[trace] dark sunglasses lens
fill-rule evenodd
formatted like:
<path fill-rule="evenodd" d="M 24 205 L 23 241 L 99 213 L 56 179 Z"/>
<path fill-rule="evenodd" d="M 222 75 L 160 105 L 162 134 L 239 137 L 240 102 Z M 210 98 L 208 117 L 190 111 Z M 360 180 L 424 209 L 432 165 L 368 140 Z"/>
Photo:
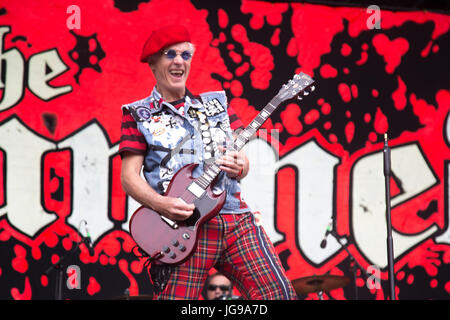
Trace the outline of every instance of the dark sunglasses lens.
<path fill-rule="evenodd" d="M 172 49 L 165 51 L 165 53 L 166 57 L 171 60 L 174 59 L 177 55 L 176 51 Z M 190 59 L 192 56 L 191 52 L 187 51 L 183 51 L 181 54 L 182 59 L 186 61 Z"/>
<path fill-rule="evenodd" d="M 172 59 L 174 59 L 176 56 L 176 51 L 171 49 L 171 50 L 166 51 L 166 54 L 167 58 Z"/>
<path fill-rule="evenodd" d="M 181 55 L 182 58 L 187 61 L 188 60 L 190 59 L 192 55 L 191 54 L 189 51 L 184 51 Z"/>
<path fill-rule="evenodd" d="M 220 286 L 214 285 L 209 285 L 208 288 L 209 291 L 214 291 L 218 288 L 222 291 L 227 291 L 229 290 L 229 286 L 221 285 Z"/>

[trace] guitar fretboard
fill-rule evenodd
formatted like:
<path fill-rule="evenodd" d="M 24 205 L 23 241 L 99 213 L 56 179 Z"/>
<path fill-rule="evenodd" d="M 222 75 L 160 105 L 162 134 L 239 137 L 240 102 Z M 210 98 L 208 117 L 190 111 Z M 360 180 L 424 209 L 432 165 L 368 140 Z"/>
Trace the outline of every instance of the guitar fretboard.
<path fill-rule="evenodd" d="M 278 106 L 282 101 L 276 95 L 259 113 L 247 127 L 243 130 L 240 133 L 234 142 L 233 147 L 234 151 L 240 151 L 243 147 L 257 131 L 271 115 Z M 222 171 L 215 162 L 209 165 L 205 170 L 202 176 L 196 179 L 196 183 L 203 189 L 206 189 L 220 173 Z"/>
<path fill-rule="evenodd" d="M 241 131 L 237 138 L 236 138 L 233 146 L 236 151 L 240 151 L 242 148 L 250 139 L 265 122 L 271 115 L 282 101 L 276 95 L 259 113 L 245 129 Z"/>
<path fill-rule="evenodd" d="M 265 122 L 282 102 L 286 100 L 286 97 L 292 98 L 304 90 L 308 87 L 311 87 L 311 91 L 314 90 L 312 78 L 305 74 L 301 73 L 294 76 L 294 79 L 289 81 L 289 85 L 284 85 L 280 91 L 258 114 L 249 124 L 245 129 L 241 131 L 235 140 L 232 147 L 233 151 L 240 151 L 249 140 Z M 220 173 L 222 171 L 217 163 L 210 161 L 208 166 L 205 169 L 203 175 L 196 179 L 195 183 L 205 191 L 208 187 Z M 303 92 L 304 96 L 308 94 L 308 92 Z"/>
<path fill-rule="evenodd" d="M 216 163 L 213 163 L 207 167 L 204 171 L 203 175 L 196 179 L 196 183 L 203 189 L 206 189 L 220 173 L 222 171 Z"/>

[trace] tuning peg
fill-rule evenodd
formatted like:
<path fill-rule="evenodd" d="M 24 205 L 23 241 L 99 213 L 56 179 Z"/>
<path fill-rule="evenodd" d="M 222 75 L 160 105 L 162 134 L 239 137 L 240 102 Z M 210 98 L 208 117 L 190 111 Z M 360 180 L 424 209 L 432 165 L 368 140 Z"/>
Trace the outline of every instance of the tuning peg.
<path fill-rule="evenodd" d="M 308 91 L 304 91 L 303 95 L 305 96 L 309 95 L 309 92 Z"/>
<path fill-rule="evenodd" d="M 315 86 L 311 86 L 310 89 L 311 93 L 312 92 L 315 90 Z"/>
<path fill-rule="evenodd" d="M 303 99 L 301 96 L 297 96 L 298 101 L 299 100 L 303 100 Z"/>

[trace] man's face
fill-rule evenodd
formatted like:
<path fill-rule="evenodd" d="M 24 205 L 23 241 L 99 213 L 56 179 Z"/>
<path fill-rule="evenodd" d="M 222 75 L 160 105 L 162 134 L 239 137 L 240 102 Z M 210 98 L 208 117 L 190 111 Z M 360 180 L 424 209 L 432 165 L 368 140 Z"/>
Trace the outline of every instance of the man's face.
<path fill-rule="evenodd" d="M 158 90 L 162 95 L 165 100 L 170 101 L 178 100 L 184 97 L 186 84 L 190 69 L 192 58 L 185 60 L 182 56 L 183 52 L 188 52 L 192 54 L 192 48 L 190 44 L 186 42 L 169 46 L 157 57 L 151 65 L 152 70 L 157 82 L 157 86 Z M 176 53 L 175 57 L 171 58 L 172 49 Z"/>
<path fill-rule="evenodd" d="M 209 280 L 209 284 L 207 290 L 207 296 L 208 300 L 213 300 L 221 297 L 224 295 L 229 295 L 230 291 L 231 283 L 229 279 L 222 275 L 218 275 Z M 226 288 L 229 290 L 221 290 L 224 289 Z"/>

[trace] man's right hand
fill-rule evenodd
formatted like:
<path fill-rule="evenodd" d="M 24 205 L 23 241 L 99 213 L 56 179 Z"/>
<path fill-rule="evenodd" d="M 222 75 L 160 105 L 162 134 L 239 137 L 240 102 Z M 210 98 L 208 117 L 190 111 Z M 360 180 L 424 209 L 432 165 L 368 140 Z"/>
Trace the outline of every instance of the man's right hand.
<path fill-rule="evenodd" d="M 183 221 L 187 219 L 192 215 L 195 208 L 195 204 L 187 204 L 183 199 L 167 196 L 162 196 L 162 198 L 159 202 L 157 208 L 155 208 L 158 213 L 162 215 L 171 220 L 178 221 Z"/>
<path fill-rule="evenodd" d="M 161 195 L 151 188 L 147 182 L 139 175 L 144 161 L 144 155 L 136 154 L 129 152 L 124 152 L 122 160 L 122 165 L 121 178 L 122 186 L 126 193 L 132 197 L 141 204 L 152 209 L 171 220 L 180 221 L 186 220 L 188 218 L 192 215 L 195 208 L 195 204 L 188 204 L 179 198 L 166 196 Z"/>

